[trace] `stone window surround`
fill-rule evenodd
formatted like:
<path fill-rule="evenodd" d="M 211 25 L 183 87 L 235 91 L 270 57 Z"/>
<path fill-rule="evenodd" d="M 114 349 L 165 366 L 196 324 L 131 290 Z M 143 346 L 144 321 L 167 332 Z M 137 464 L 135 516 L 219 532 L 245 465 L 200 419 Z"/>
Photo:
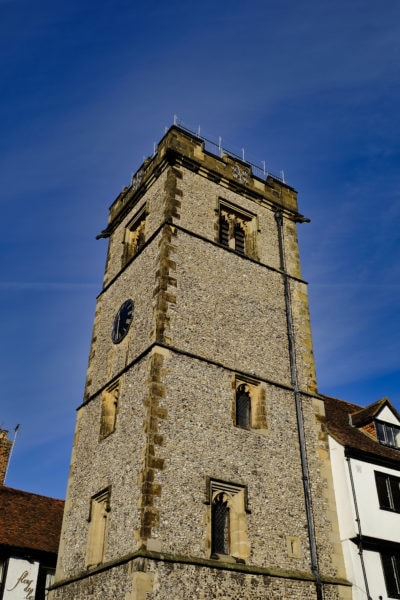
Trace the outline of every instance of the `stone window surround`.
<path fill-rule="evenodd" d="M 210 551 L 210 557 L 227 562 L 246 562 L 250 556 L 250 548 L 247 531 L 247 513 L 251 513 L 248 509 L 247 490 L 247 486 L 242 485 L 210 478 L 207 478 L 207 499 L 206 503 L 209 507 L 208 520 L 209 524 L 208 539 Z M 211 525 L 212 521 L 212 507 L 214 500 L 222 495 L 223 501 L 226 501 L 229 509 L 229 555 L 213 554 Z"/>
<path fill-rule="evenodd" d="M 144 204 L 136 213 L 125 228 L 125 231 L 123 243 L 123 247 L 122 266 L 125 266 L 138 252 L 143 245 L 145 237 L 145 225 L 147 213 L 146 208 L 146 204 Z"/>
<path fill-rule="evenodd" d="M 256 235 L 258 227 L 256 214 L 245 210 L 223 199 L 219 199 L 217 212 L 218 216 L 218 242 L 221 243 L 220 231 L 222 218 L 226 220 L 229 227 L 227 247 L 233 250 L 237 250 L 236 245 L 237 242 L 235 232 L 237 227 L 243 230 L 245 235 L 245 246 L 243 254 L 252 258 L 257 259 L 257 254 L 255 244 Z"/>
<path fill-rule="evenodd" d="M 240 375 L 235 375 L 234 379 L 233 410 L 233 421 L 235 426 L 243 429 L 256 430 L 267 430 L 266 408 L 265 393 L 265 388 L 260 381 Z M 249 393 L 250 399 L 250 426 L 247 428 L 239 424 L 236 413 L 237 399 L 238 390 L 242 385 L 244 390 Z"/>
<path fill-rule="evenodd" d="M 88 515 L 89 529 L 86 557 L 86 564 L 87 568 L 95 567 L 103 562 L 106 549 L 107 525 L 108 527 L 109 514 L 111 510 L 110 502 L 111 498 L 111 486 L 108 487 L 93 495 L 90 501 L 89 516 Z"/>
<path fill-rule="evenodd" d="M 101 415 L 99 441 L 100 440 L 104 439 L 114 432 L 116 427 L 117 417 L 119 409 L 120 385 L 120 380 L 117 380 L 103 391 L 101 395 Z"/>

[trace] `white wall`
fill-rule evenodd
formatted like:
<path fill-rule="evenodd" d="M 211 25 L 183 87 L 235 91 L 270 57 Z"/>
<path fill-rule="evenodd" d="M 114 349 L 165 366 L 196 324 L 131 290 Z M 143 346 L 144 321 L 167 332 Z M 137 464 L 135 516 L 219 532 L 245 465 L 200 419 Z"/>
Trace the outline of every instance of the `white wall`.
<path fill-rule="evenodd" d="M 358 532 L 352 494 L 347 465 L 344 454 L 344 448 L 329 436 L 329 444 L 333 478 L 336 502 L 338 514 L 340 538 L 342 541 L 356 536 Z"/>
<path fill-rule="evenodd" d="M 400 543 L 400 513 L 380 509 L 375 478 L 374 471 L 390 474 L 400 478 L 400 470 L 391 469 L 357 460 L 351 458 L 351 465 L 363 535 L 382 539 Z"/>
<path fill-rule="evenodd" d="M 355 459 L 346 460 L 343 447 L 329 436 L 329 441 L 334 487 L 338 514 L 340 538 L 341 538 L 347 576 L 353 584 L 353 600 L 367 600 L 365 588 L 365 580 L 358 548 L 350 539 L 357 536 L 359 532 L 356 520 L 356 513 L 349 472 L 349 462 L 351 467 L 362 535 L 379 539 L 400 543 L 400 514 L 380 509 L 374 471 L 390 474 L 400 478 L 400 470 L 380 466 Z M 380 556 L 378 552 L 364 550 L 363 557 L 370 595 L 373 600 L 378 600 L 381 595 L 383 600 L 387 600 L 386 590 Z"/>
<path fill-rule="evenodd" d="M 379 413 L 377 416 L 378 419 L 385 422 L 399 426 L 400 426 L 400 424 L 397 418 L 390 409 L 386 405 Z"/>

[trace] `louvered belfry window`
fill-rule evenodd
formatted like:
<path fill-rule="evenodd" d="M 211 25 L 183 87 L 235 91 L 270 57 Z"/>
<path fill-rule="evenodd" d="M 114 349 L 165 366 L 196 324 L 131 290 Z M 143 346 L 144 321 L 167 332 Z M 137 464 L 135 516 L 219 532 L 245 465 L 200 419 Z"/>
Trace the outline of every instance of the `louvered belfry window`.
<path fill-rule="evenodd" d="M 240 223 L 236 223 L 234 228 L 235 250 L 240 253 L 245 255 L 245 232 L 243 228 Z"/>
<path fill-rule="evenodd" d="M 220 243 L 225 246 L 229 246 L 229 223 L 225 216 L 221 215 L 220 218 L 219 239 Z"/>
<path fill-rule="evenodd" d="M 250 395 L 246 388 L 245 383 L 238 386 L 236 393 L 236 425 L 240 427 L 246 428 L 250 428 L 251 424 L 251 400 Z"/>
<path fill-rule="evenodd" d="M 256 215 L 249 213 L 240 207 L 235 207 L 229 203 L 224 202 L 220 204 L 219 211 L 218 234 L 218 242 L 222 245 L 231 249 L 244 256 L 249 256 L 256 259 L 255 235 L 256 229 Z"/>
<path fill-rule="evenodd" d="M 217 495 L 212 504 L 212 554 L 229 554 L 229 508 L 227 502 L 222 493 Z"/>

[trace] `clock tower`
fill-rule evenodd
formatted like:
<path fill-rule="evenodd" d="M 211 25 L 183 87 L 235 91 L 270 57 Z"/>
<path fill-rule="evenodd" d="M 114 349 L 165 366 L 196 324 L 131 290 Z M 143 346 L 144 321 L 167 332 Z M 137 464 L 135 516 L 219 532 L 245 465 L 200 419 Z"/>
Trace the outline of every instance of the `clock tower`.
<path fill-rule="evenodd" d="M 99 237 L 108 238 L 109 246 L 103 287 L 97 302 L 84 398 L 78 413 L 56 577 L 51 594 L 52 600 L 77 600 L 107 598 L 130 600 L 245 599 L 286 598 L 328 600 L 352 597 L 344 577 L 324 423 L 324 403 L 317 393 L 306 287 L 301 277 L 295 224 L 305 220 L 298 212 L 296 191 L 276 177 L 259 173 L 253 166 L 226 152 L 213 153 L 209 144 L 191 132 L 173 125 L 161 140 L 153 157 L 146 160 L 110 208 L 108 224 Z"/>

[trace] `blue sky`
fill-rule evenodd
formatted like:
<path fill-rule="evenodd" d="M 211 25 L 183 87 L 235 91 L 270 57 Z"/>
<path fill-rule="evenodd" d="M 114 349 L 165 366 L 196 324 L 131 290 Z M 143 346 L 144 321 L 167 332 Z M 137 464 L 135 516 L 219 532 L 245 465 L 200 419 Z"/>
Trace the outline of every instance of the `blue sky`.
<path fill-rule="evenodd" d="M 285 172 L 286 181 L 298 190 L 300 210 L 312 221 L 299 227 L 303 273 L 308 286 L 319 390 L 364 405 L 387 395 L 400 410 L 399 220 L 400 98 L 400 5 L 397 0 L 385 0 L 379 4 L 370 0 L 309 0 L 305 2 L 260 0 L 198 3 L 180 0 L 145 3 L 112 0 L 55 2 L 47 0 L 0 0 L 0 155 L 2 234 L 0 241 L 1 377 L 2 394 L 0 427 L 11 430 L 21 423 L 7 478 L 7 485 L 58 497 L 65 494 L 76 409 L 82 399 L 96 295 L 101 287 L 107 242 L 94 238 L 106 225 L 108 207 L 177 115 L 182 124 L 215 141 L 221 136 L 224 146 L 258 164 L 265 160 L 271 173 Z"/>

